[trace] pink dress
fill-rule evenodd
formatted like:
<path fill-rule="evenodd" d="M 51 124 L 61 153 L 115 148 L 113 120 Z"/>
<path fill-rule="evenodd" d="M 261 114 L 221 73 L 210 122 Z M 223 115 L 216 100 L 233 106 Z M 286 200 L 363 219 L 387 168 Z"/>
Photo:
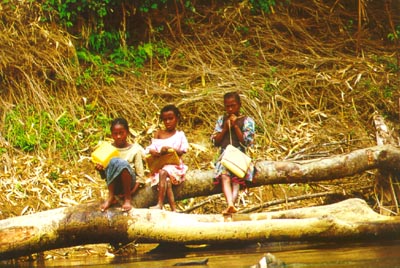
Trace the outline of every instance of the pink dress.
<path fill-rule="evenodd" d="M 164 139 L 152 139 L 152 143 L 146 148 L 146 153 L 149 153 L 151 149 L 153 149 L 160 153 L 161 148 L 165 146 L 171 147 L 176 150 L 180 150 L 184 152 L 187 152 L 189 145 L 186 137 L 183 131 L 177 131 L 174 135 L 168 138 Z M 162 169 L 168 172 L 169 176 L 174 178 L 178 184 L 185 180 L 185 174 L 188 168 L 183 162 L 181 157 L 179 165 L 165 165 Z M 151 186 L 157 185 L 159 181 L 159 173 L 155 173 L 150 177 L 151 181 Z"/>

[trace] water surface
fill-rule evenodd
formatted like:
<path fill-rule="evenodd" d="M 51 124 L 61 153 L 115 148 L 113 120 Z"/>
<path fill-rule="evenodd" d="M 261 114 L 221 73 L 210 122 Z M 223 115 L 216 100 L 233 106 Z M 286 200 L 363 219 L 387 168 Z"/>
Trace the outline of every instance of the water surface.
<path fill-rule="evenodd" d="M 309 268 L 313 267 L 344 268 L 349 268 L 362 267 L 367 268 L 400 267 L 400 240 L 396 241 L 381 241 L 357 243 L 274 243 L 245 246 L 238 246 L 234 248 L 197 247 L 181 248 L 170 246 L 163 248 L 159 251 L 156 244 L 148 245 L 149 244 L 138 245 L 136 253 L 129 257 L 108 257 L 90 256 L 61 259 L 16 263 L 3 263 L 3 267 L 70 267 L 75 266 L 112 268 L 116 267 L 121 268 L 152 267 L 156 268 L 173 267 L 175 263 L 208 259 L 208 264 L 205 266 L 183 266 L 186 267 L 249 267 L 258 263 L 265 253 L 271 253 L 277 258 L 285 263 L 287 267 L 302 267 Z"/>

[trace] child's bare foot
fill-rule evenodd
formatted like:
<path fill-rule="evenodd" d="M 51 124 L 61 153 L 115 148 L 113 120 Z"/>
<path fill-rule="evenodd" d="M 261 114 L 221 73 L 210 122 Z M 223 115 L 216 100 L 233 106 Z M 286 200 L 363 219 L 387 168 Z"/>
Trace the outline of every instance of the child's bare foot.
<path fill-rule="evenodd" d="M 132 209 L 131 200 L 127 199 L 128 200 L 125 200 L 123 205 L 122 206 L 122 210 L 126 212 L 131 210 Z"/>
<path fill-rule="evenodd" d="M 157 205 L 149 207 L 149 209 L 157 209 L 162 210 L 163 208 L 163 206 L 161 206 L 157 204 Z"/>
<path fill-rule="evenodd" d="M 236 213 L 237 211 L 236 207 L 233 205 L 229 205 L 231 206 L 227 206 L 229 207 L 223 211 L 222 214 L 229 214 Z"/>
<path fill-rule="evenodd" d="M 100 206 L 101 211 L 104 211 L 113 205 L 117 203 L 117 200 L 113 197 L 108 199 Z"/>
<path fill-rule="evenodd" d="M 173 204 L 170 203 L 170 209 L 172 211 L 176 211 L 176 207 L 175 203 L 171 203 Z"/>

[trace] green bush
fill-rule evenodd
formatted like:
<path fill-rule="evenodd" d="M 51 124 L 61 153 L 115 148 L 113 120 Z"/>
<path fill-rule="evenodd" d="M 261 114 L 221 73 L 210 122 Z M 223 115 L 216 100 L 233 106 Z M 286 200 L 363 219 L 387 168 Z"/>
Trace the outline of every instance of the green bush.
<path fill-rule="evenodd" d="M 6 113 L 5 120 L 4 136 L 11 145 L 26 152 L 30 152 L 38 150 L 50 150 L 60 152 L 65 159 L 69 159 L 74 156 L 83 148 L 95 144 L 106 135 L 108 135 L 110 119 L 99 107 L 90 104 L 85 106 L 82 110 L 77 112 L 83 118 L 88 118 L 81 121 L 69 112 L 64 112 L 56 118 L 52 118 L 48 112 L 40 110 L 34 107 L 29 108 L 25 111 L 22 106 L 17 106 Z M 88 129 L 96 129 L 98 131 L 88 132 Z"/>

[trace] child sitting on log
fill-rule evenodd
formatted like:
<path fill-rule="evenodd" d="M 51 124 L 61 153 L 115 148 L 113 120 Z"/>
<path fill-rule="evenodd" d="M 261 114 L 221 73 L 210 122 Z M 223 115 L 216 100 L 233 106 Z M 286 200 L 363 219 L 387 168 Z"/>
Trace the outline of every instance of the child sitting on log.
<path fill-rule="evenodd" d="M 111 135 L 114 141 L 112 144 L 119 152 L 119 156 L 111 159 L 106 168 L 101 164 L 96 164 L 95 169 L 99 171 L 102 178 L 106 180 L 108 188 L 108 198 L 100 207 L 101 211 L 104 211 L 117 202 L 115 195 L 123 195 L 124 201 L 122 207 L 122 211 L 128 211 L 132 208 L 131 201 L 131 195 L 135 193 L 141 185 L 145 183 L 144 176 L 144 168 L 143 163 L 144 151 L 143 147 L 136 143 L 132 144 L 127 141 L 127 138 L 130 133 L 128 123 L 125 118 L 117 118 L 112 121 L 110 129 L 111 131 Z"/>

